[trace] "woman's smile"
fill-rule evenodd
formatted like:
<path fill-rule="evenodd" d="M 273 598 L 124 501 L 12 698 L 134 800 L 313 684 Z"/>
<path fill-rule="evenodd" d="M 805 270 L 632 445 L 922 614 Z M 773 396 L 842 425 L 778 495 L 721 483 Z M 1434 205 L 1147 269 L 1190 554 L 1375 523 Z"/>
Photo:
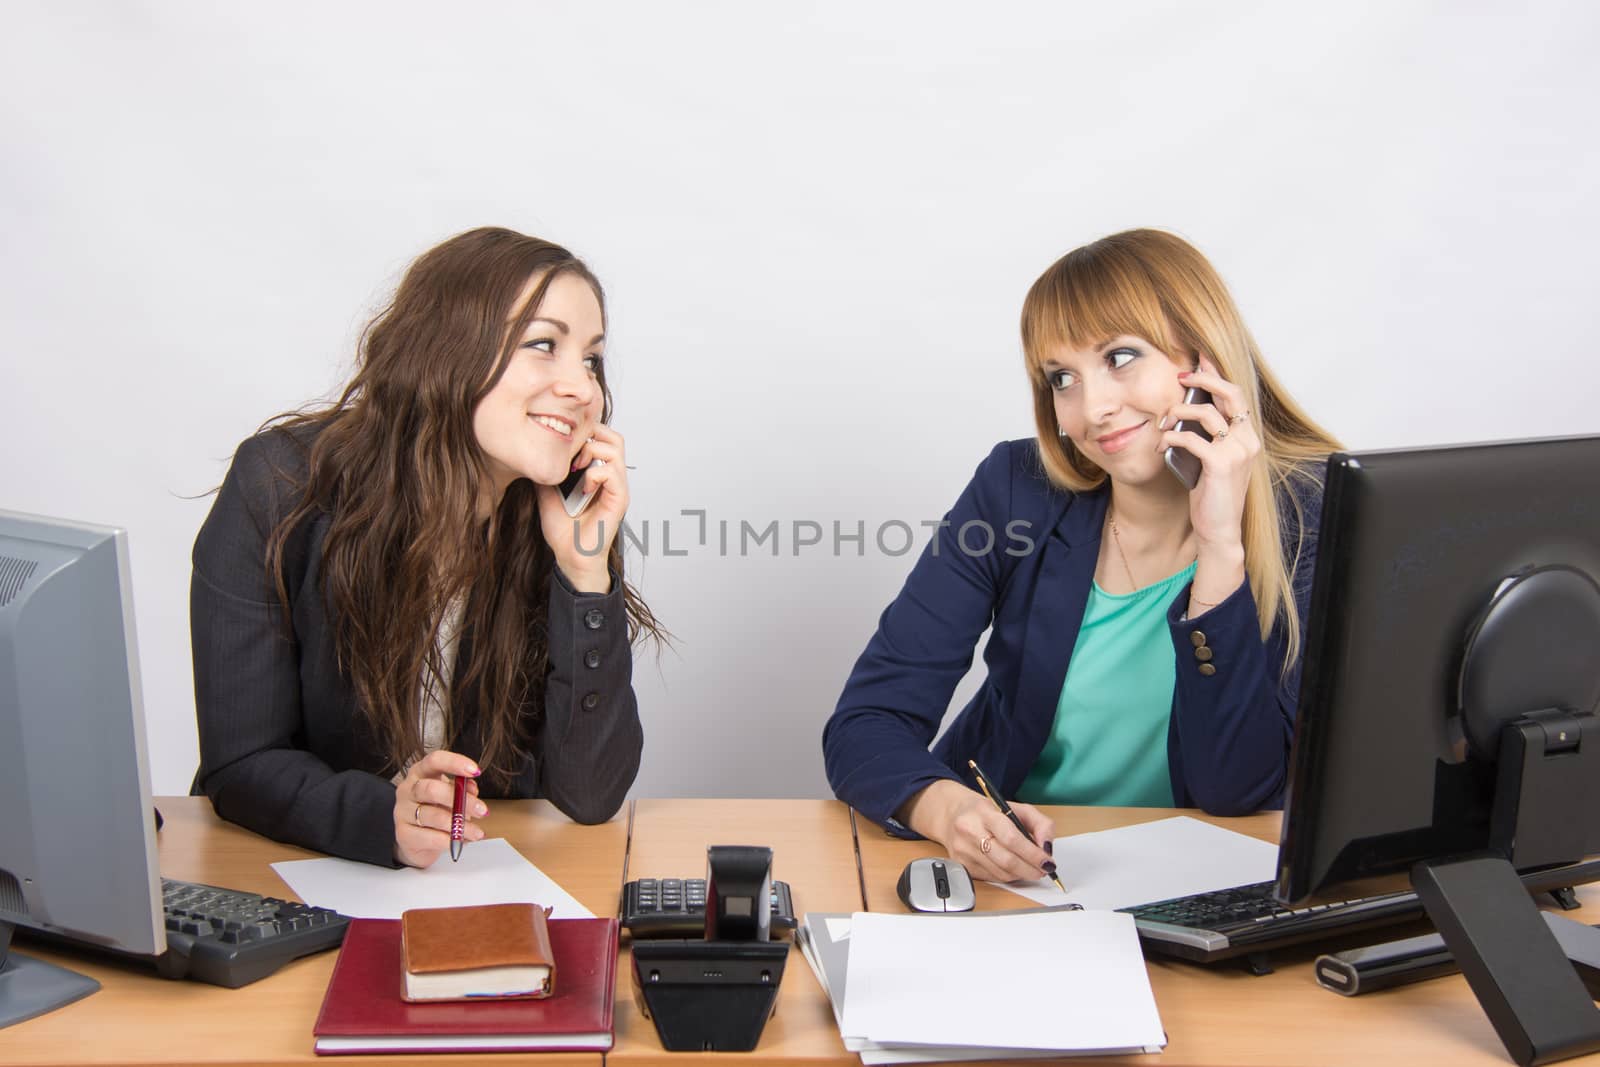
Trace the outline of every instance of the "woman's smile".
<path fill-rule="evenodd" d="M 529 415 L 533 422 L 569 442 L 571 441 L 574 427 L 574 422 L 556 416 L 540 413 Z"/>
<path fill-rule="evenodd" d="M 1136 425 L 1101 435 L 1094 438 L 1094 442 L 1101 451 L 1107 454 L 1115 454 L 1124 450 L 1130 446 L 1137 436 L 1148 424 L 1150 420 L 1144 420 Z"/>

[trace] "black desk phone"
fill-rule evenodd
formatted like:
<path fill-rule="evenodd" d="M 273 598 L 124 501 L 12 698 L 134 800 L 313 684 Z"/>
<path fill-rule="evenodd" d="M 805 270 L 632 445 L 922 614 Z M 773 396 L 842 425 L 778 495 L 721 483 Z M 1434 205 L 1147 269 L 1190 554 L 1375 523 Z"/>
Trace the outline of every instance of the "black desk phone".
<path fill-rule="evenodd" d="M 702 878 L 646 878 L 627 882 L 623 887 L 620 925 L 635 939 L 666 938 L 693 938 L 704 935 L 707 881 Z M 791 892 L 787 883 L 775 880 L 770 884 L 771 928 L 774 938 L 792 932 L 796 925 Z"/>

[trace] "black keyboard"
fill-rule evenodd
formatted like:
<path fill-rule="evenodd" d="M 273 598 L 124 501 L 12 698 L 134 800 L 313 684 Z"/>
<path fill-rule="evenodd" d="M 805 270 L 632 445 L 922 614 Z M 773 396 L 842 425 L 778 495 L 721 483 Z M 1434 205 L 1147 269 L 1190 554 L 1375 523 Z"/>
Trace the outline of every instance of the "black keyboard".
<path fill-rule="evenodd" d="M 707 883 L 703 878 L 651 878 L 627 882 L 623 888 L 620 925 L 635 939 L 660 938 L 694 938 L 704 935 Z M 795 928 L 796 922 L 789 885 L 781 881 L 772 881 L 770 898 L 772 935 L 778 936 Z"/>
<path fill-rule="evenodd" d="M 1289 908 L 1272 899 L 1273 882 L 1262 882 L 1229 889 L 1122 908 L 1134 916 L 1144 950 L 1201 962 L 1217 961 L 1374 927 L 1425 918 L 1425 911 L 1415 893 L 1409 890 Z M 1520 875 L 1530 892 L 1565 890 L 1574 885 L 1600 880 L 1600 861 L 1589 861 Z"/>
<path fill-rule="evenodd" d="M 267 976 L 294 959 L 340 946 L 350 919 L 332 910 L 262 895 L 196 883 L 162 879 L 167 951 L 154 959 L 159 974 L 172 979 L 185 978 L 235 989 Z"/>
<path fill-rule="evenodd" d="M 1260 883 L 1118 909 L 1134 916 L 1144 949 L 1192 960 L 1208 962 L 1271 949 L 1318 937 L 1417 918 L 1423 910 L 1414 892 L 1406 891 L 1288 909 L 1272 898 L 1273 882 Z"/>

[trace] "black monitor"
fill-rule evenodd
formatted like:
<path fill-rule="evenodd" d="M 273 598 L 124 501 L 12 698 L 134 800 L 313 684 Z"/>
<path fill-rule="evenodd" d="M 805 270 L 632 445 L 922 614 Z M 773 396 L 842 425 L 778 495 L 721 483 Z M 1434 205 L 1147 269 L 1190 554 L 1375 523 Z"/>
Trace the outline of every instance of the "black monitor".
<path fill-rule="evenodd" d="M 126 536 L 121 530 L 0 511 L 0 1028 L 71 1002 L 99 988 L 94 980 L 9 949 L 14 927 L 26 927 L 101 949 L 154 957 L 166 947 L 145 741 Z"/>
<path fill-rule="evenodd" d="M 1332 455 L 1328 467 L 1276 889 L 1280 899 L 1295 902 L 1342 882 L 1404 870 L 1514 1059 L 1531 1064 L 1600 1049 L 1600 1015 L 1564 952 L 1568 933 L 1542 921 L 1516 873 L 1575 862 L 1600 850 L 1600 436 Z"/>

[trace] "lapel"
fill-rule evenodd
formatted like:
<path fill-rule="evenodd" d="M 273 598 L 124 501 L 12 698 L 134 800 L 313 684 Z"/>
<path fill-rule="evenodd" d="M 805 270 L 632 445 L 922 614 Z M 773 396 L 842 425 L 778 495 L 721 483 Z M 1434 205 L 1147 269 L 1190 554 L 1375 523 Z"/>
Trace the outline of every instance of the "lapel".
<path fill-rule="evenodd" d="M 1085 493 L 1068 495 L 1039 547 L 1040 561 L 1026 607 L 1026 621 L 1012 720 L 1014 738 L 1000 788 L 1013 796 L 1041 751 L 1052 726 L 1067 668 L 1086 607 L 1098 555 L 1109 494 L 1106 486 Z"/>
<path fill-rule="evenodd" d="M 470 686 L 453 691 L 453 722 L 456 732 L 453 750 L 475 760 L 482 760 L 484 748 L 483 728 L 485 711 L 481 686 L 476 681 Z M 528 798 L 541 796 L 538 771 L 540 761 L 531 749 L 527 758 L 520 763 L 512 762 L 509 767 L 512 776 L 504 785 L 490 781 L 480 783 L 486 797 L 507 797 Z M 456 677 L 464 676 L 475 653 L 474 630 L 469 626 L 463 626 L 457 649 Z M 535 702 L 525 715 L 543 717 L 543 685 L 535 689 Z M 539 734 L 533 729 L 524 744 L 532 746 Z"/>
<path fill-rule="evenodd" d="M 470 668 L 474 651 L 473 629 L 464 623 L 458 636 L 455 665 L 452 672 L 451 719 L 455 735 L 450 742 L 452 750 L 476 760 L 481 758 L 483 747 L 480 716 L 480 688 L 477 682 L 467 687 L 457 684 Z"/>

